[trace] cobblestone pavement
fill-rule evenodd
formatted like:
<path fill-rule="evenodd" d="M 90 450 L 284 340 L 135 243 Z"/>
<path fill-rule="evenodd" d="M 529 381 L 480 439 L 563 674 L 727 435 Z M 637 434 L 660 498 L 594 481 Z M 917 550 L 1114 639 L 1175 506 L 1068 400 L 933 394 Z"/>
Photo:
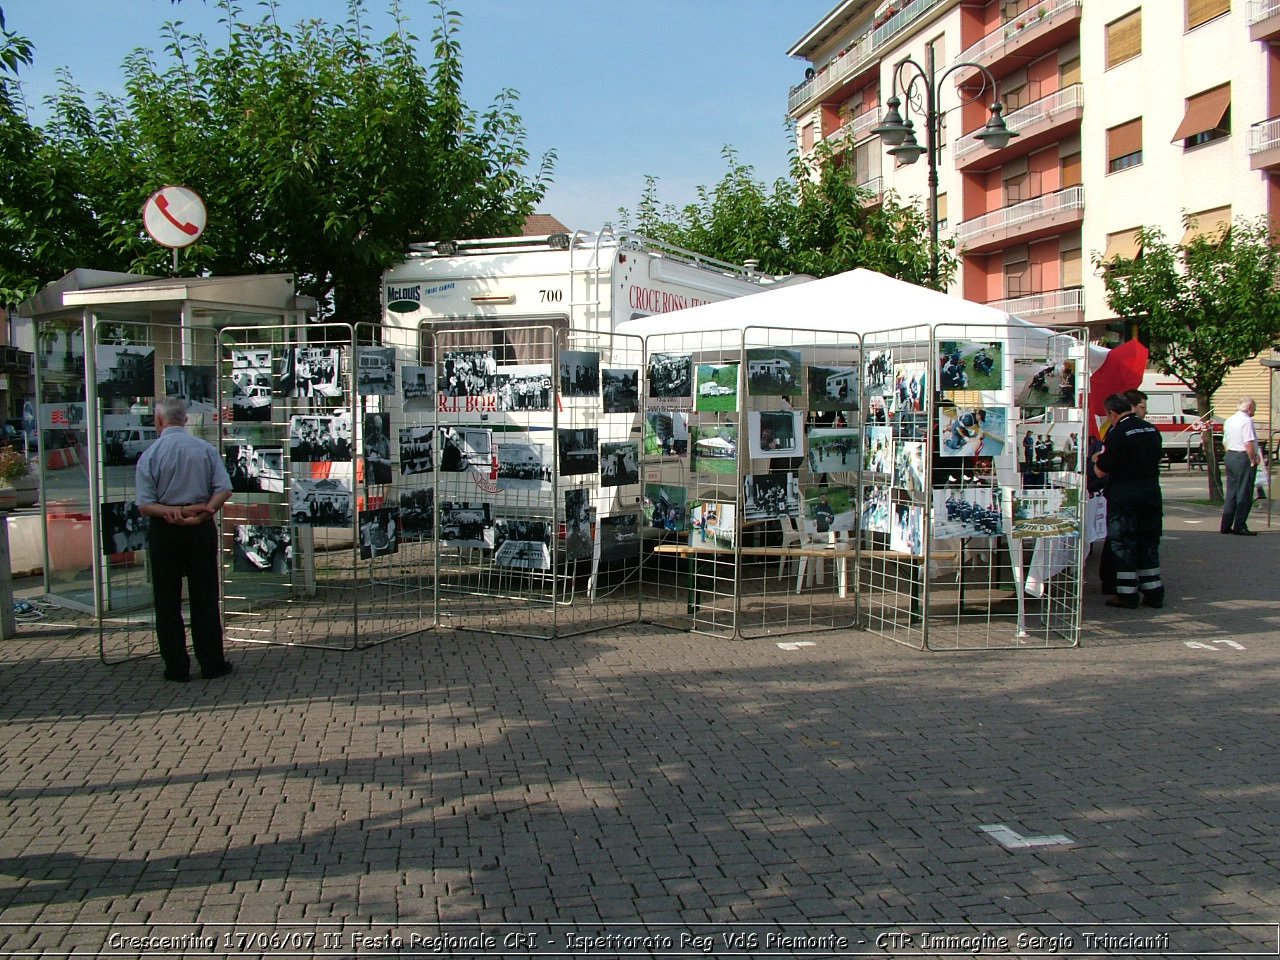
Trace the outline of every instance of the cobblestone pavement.
<path fill-rule="evenodd" d="M 1251 539 L 1218 536 L 1213 511 L 1187 502 L 1169 503 L 1164 555 L 1170 602 L 1165 611 L 1110 611 L 1090 589 L 1081 649 L 924 654 L 863 633 L 812 635 L 813 645 L 784 651 L 774 640 L 727 641 L 639 627 L 561 641 L 524 640 L 463 633 L 426 634 L 356 653 L 264 647 L 233 648 L 236 674 L 220 681 L 164 684 L 155 656 L 107 668 L 97 661 L 97 634 L 78 626 L 29 628 L 0 646 L 0 941 L 5 951 L 103 943 L 102 927 L 27 928 L 32 921 L 242 924 L 353 920 L 403 924 L 441 921 L 725 924 L 734 921 L 1032 924 L 1116 921 L 1270 922 L 1280 921 L 1280 759 L 1277 755 L 1280 601 L 1275 576 L 1280 528 Z M 1009 849 L 981 827 L 997 824 L 1023 837 L 1066 834 L 1072 843 Z"/>

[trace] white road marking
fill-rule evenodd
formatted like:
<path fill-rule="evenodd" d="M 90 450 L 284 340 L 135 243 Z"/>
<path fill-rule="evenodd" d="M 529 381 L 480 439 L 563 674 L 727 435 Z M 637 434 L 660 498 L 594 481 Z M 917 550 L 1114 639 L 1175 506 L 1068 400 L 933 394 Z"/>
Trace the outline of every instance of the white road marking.
<path fill-rule="evenodd" d="M 980 830 L 986 833 L 1002 845 L 1009 849 L 1022 849 L 1047 846 L 1071 845 L 1075 842 L 1065 834 L 1034 836 L 1023 836 L 1005 824 L 981 825 Z"/>

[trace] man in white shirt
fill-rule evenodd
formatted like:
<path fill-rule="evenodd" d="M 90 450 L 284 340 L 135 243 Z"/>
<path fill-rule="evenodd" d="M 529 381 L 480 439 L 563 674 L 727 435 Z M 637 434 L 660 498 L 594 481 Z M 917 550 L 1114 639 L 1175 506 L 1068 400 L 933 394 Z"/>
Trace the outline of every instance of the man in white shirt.
<path fill-rule="evenodd" d="M 1255 537 L 1255 532 L 1248 529 L 1246 525 L 1253 499 L 1257 469 L 1261 459 L 1260 449 L 1252 417 L 1256 408 L 1254 399 L 1246 396 L 1241 399 L 1237 412 L 1224 422 L 1224 436 L 1226 479 L 1225 501 L 1219 533 Z"/>

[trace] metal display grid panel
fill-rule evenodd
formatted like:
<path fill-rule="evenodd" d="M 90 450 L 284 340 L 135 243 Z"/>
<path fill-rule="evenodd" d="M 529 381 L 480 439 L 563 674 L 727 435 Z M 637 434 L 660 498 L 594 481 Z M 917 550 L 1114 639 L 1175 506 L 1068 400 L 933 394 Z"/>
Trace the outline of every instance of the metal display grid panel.
<path fill-rule="evenodd" d="M 432 426 L 436 467 L 433 473 L 438 623 L 443 627 L 503 635 L 551 639 L 613 628 L 638 621 L 640 540 L 636 533 L 639 496 L 638 395 L 643 347 L 640 338 L 513 321 L 501 325 L 447 324 L 423 328 L 424 362 L 434 361 L 437 400 Z"/>

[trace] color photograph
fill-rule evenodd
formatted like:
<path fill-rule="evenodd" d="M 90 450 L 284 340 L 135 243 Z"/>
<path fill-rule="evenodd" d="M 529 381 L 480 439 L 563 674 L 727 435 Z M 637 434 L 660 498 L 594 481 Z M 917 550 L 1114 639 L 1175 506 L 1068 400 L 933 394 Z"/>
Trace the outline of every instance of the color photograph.
<path fill-rule="evenodd" d="M 643 451 L 646 456 L 685 456 L 688 452 L 689 436 L 688 413 L 680 411 L 669 412 L 647 412 L 645 418 L 643 441 Z"/>
<path fill-rule="evenodd" d="M 866 485 L 861 518 L 861 529 L 871 533 L 888 534 L 891 526 L 892 488 L 887 484 Z"/>
<path fill-rule="evenodd" d="M 971 341 L 947 340 L 939 342 L 938 367 L 938 385 L 940 390 L 998 390 L 1003 388 L 1003 344 L 999 342 L 984 343 Z"/>
<path fill-rule="evenodd" d="M 739 364 L 698 364 L 697 371 L 695 410 L 702 412 L 732 412 L 737 410 L 737 397 Z"/>
<path fill-rule="evenodd" d="M 694 547 L 703 547 L 725 549 L 733 549 L 735 541 L 736 503 L 711 501 L 695 503 L 690 512 L 689 546 Z"/>
<path fill-rule="evenodd" d="M 1013 519 L 1011 535 L 1014 539 L 1029 539 L 1049 537 L 1076 536 L 1080 529 L 1079 490 L 1075 488 L 1046 488 L 1035 490 L 1013 491 Z"/>
<path fill-rule="evenodd" d="M 851 366 L 831 366 L 811 365 L 808 369 L 809 392 L 808 397 L 810 411 L 854 411 L 858 409 L 858 368 Z"/>
<path fill-rule="evenodd" d="M 803 414 L 792 411 L 750 411 L 748 415 L 749 452 L 752 458 L 801 457 Z"/>
<path fill-rule="evenodd" d="M 923 363 L 905 363 L 899 365 L 895 372 L 893 389 L 890 394 L 890 412 L 895 415 L 906 413 L 919 413 L 924 411 L 928 396 L 928 384 L 927 365 Z"/>
<path fill-rule="evenodd" d="M 1039 474 L 1080 469 L 1081 434 L 1084 428 L 1084 423 L 1067 421 L 1047 423 L 1042 420 L 1028 422 L 1024 421 L 1018 425 L 1015 432 L 1019 471 L 1024 474 Z"/>
<path fill-rule="evenodd" d="M 933 536 L 938 539 L 1000 536 L 1005 532 L 999 490 L 992 487 L 934 488 Z"/>
<path fill-rule="evenodd" d="M 803 364 L 801 355 L 798 351 L 776 348 L 752 348 L 745 351 L 748 391 L 751 396 L 795 396 L 802 392 L 802 382 Z"/>
<path fill-rule="evenodd" d="M 924 507 L 906 503 L 895 503 L 892 508 L 892 525 L 890 531 L 890 549 L 916 557 L 923 556 L 924 548 L 924 538 L 923 525 Z"/>
<path fill-rule="evenodd" d="M 873 426 L 866 428 L 866 441 L 863 453 L 863 467 L 866 472 L 891 476 L 893 472 L 893 438 L 892 429 L 887 426 Z"/>
<path fill-rule="evenodd" d="M 917 441 L 897 441 L 895 449 L 893 483 L 895 487 L 913 492 L 923 492 L 927 489 L 926 450 L 926 443 Z"/>
<path fill-rule="evenodd" d="M 647 527 L 674 532 L 686 531 L 688 524 L 687 491 L 684 487 L 660 484 L 646 484 L 644 489 L 643 508 L 644 523 Z"/>
<path fill-rule="evenodd" d="M 816 475 L 829 473 L 854 471 L 858 469 L 861 452 L 861 431 L 855 428 L 810 427 L 807 439 L 807 456 L 811 472 Z"/>
<path fill-rule="evenodd" d="M 697 426 L 691 429 L 692 445 L 691 469 L 695 472 L 725 474 L 735 473 L 737 469 L 738 429 L 735 424 L 714 424 Z"/>
<path fill-rule="evenodd" d="M 869 396 L 874 395 L 882 396 L 891 390 L 893 379 L 893 355 L 891 350 L 867 350 L 864 365 L 864 393 Z"/>
<path fill-rule="evenodd" d="M 1007 443 L 1008 411 L 1003 407 L 989 407 L 985 408 L 963 407 L 945 403 L 938 405 L 939 457 L 959 457 L 998 456 L 1002 454 Z"/>
<path fill-rule="evenodd" d="M 804 515 L 814 533 L 822 537 L 829 533 L 851 532 L 857 529 L 858 511 L 855 490 L 847 487 L 828 487 L 806 491 L 804 501 Z"/>

